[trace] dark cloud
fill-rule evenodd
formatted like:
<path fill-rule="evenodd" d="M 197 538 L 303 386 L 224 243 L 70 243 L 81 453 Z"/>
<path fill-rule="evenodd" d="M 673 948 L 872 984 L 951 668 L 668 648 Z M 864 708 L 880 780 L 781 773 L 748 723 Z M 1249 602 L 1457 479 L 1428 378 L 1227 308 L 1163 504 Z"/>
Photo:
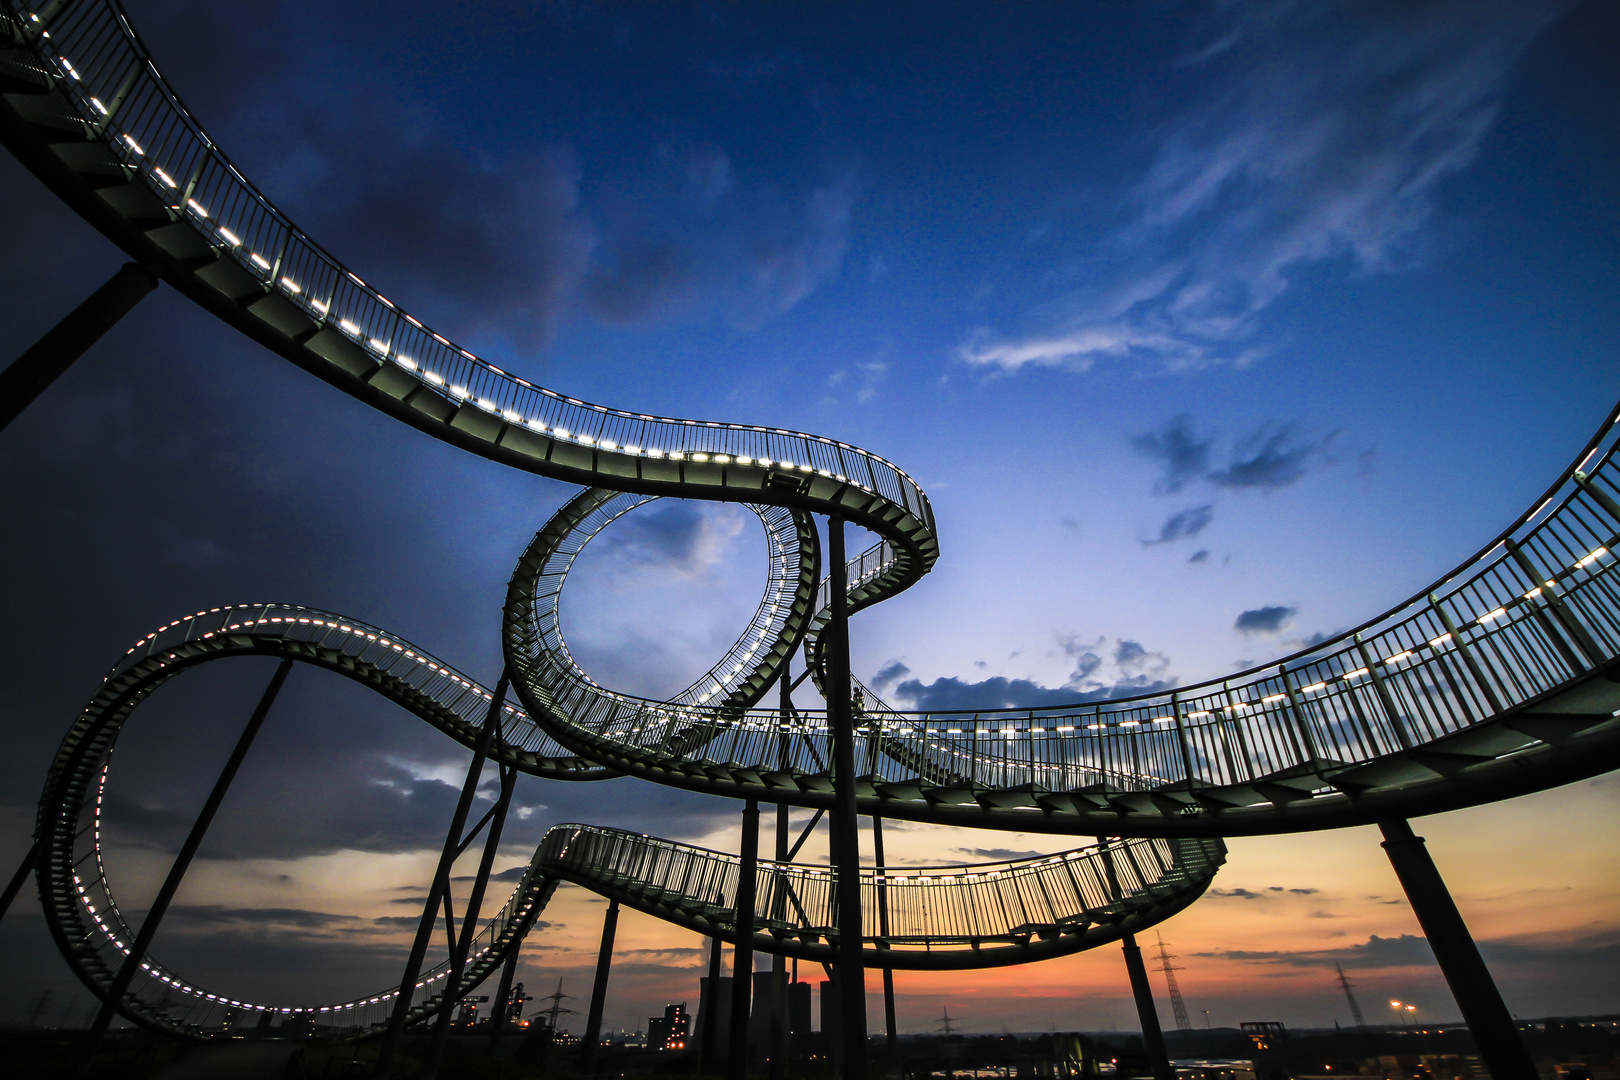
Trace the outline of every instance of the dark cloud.
<path fill-rule="evenodd" d="M 1213 521 L 1213 505 L 1206 504 L 1178 512 L 1172 516 L 1162 525 L 1156 538 L 1143 542 L 1145 547 L 1168 543 L 1197 536 Z"/>
<path fill-rule="evenodd" d="M 1048 687 L 1029 679 L 994 677 L 972 683 L 955 677 L 939 678 L 930 683 L 908 678 L 894 687 L 894 694 L 915 709 L 925 711 L 968 711 L 1004 708 L 1045 708 L 1093 702 L 1156 692 L 1175 684 L 1169 673 L 1169 658 L 1164 654 L 1146 649 L 1140 642 L 1100 638 L 1089 642 L 1069 637 L 1058 644 L 1076 665 L 1062 687 Z"/>
<path fill-rule="evenodd" d="M 890 661 L 878 670 L 869 681 L 869 685 L 875 690 L 881 693 L 887 690 L 889 686 L 895 683 L 911 673 L 911 669 L 898 659 Z"/>
<path fill-rule="evenodd" d="M 293 908 L 231 907 L 220 905 L 171 905 L 164 921 L 165 930 L 198 929 L 224 924 L 248 924 L 262 928 L 291 928 L 311 930 L 339 927 L 347 928 L 362 921 L 358 916 L 337 914 Z"/>
<path fill-rule="evenodd" d="M 749 524 L 753 515 L 739 507 L 673 499 L 663 499 L 630 512 L 592 542 L 592 556 L 606 561 L 614 577 L 623 578 L 647 568 L 691 578 L 714 570 L 720 560 L 723 545 Z"/>
<path fill-rule="evenodd" d="M 1220 487 L 1248 489 L 1275 489 L 1294 483 L 1305 476 L 1311 464 L 1322 457 L 1337 437 L 1337 431 L 1315 441 L 1301 441 L 1297 427 L 1292 424 L 1267 423 L 1240 442 L 1231 462 L 1224 468 L 1207 474 L 1208 481 Z"/>
<path fill-rule="evenodd" d="M 971 858 L 983 861 L 1006 862 L 1027 859 L 1039 858 L 1047 853 L 1033 850 L 1022 850 L 1003 848 L 957 847 L 950 849 L 955 853 Z"/>
<path fill-rule="evenodd" d="M 1208 561 L 1210 554 L 1209 549 L 1200 549 L 1188 557 L 1187 562 L 1194 564 L 1202 564 Z"/>
<path fill-rule="evenodd" d="M 740 184 L 728 154 L 710 145 L 680 150 L 666 147 L 660 157 L 661 170 L 606 198 L 603 208 L 605 234 L 581 293 L 586 309 L 603 321 L 622 324 L 681 314 L 696 318 L 716 314 L 738 329 L 755 329 L 773 316 L 788 311 L 823 284 L 836 278 L 843 267 L 855 190 L 852 171 L 835 171 L 795 201 L 762 186 Z"/>
<path fill-rule="evenodd" d="M 1202 477 L 1207 472 L 1214 440 L 1199 438 L 1193 429 L 1193 418 L 1182 413 L 1169 421 L 1158 430 L 1134 437 L 1131 442 L 1138 453 L 1161 465 L 1164 474 L 1154 484 L 1155 494 L 1176 494 L 1191 482 Z"/>
<path fill-rule="evenodd" d="M 1246 636 L 1267 636 L 1280 633 L 1297 613 L 1297 608 L 1278 605 L 1272 605 L 1243 611 L 1234 621 L 1234 630 Z"/>

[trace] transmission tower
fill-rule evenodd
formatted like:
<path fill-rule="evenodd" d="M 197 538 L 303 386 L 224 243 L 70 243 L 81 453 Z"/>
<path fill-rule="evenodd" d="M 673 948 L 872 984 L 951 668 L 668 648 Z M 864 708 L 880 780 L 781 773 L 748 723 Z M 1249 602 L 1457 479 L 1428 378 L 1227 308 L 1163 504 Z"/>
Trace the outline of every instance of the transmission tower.
<path fill-rule="evenodd" d="M 940 1020 L 936 1022 L 936 1026 L 940 1027 L 942 1034 L 947 1035 L 955 1033 L 953 1018 L 949 1017 L 948 1008 L 942 1008 L 942 1016 Z"/>
<path fill-rule="evenodd" d="M 557 1037 L 558 1030 L 557 1023 L 559 1017 L 564 1014 L 575 1014 L 575 1010 L 563 1007 L 561 1002 L 566 999 L 571 999 L 571 995 L 564 994 L 561 989 L 563 980 L 559 978 L 557 989 L 554 993 L 543 998 L 552 1002 L 550 1008 L 546 1010 L 549 1020 L 550 1036 L 554 1042 Z"/>
<path fill-rule="evenodd" d="M 1156 932 L 1159 966 L 1166 979 L 1176 1021 L 1177 1031 L 1191 1031 L 1192 1027 L 1174 972 L 1184 969 L 1171 964 L 1171 960 L 1176 958 L 1174 954 L 1169 954 L 1167 944 L 1162 941 L 1162 936 Z"/>
<path fill-rule="evenodd" d="M 1366 1028 L 1366 1022 L 1353 993 L 1353 983 L 1343 971 L 1342 966 L 1336 963 L 1337 979 L 1347 999 L 1354 1025 L 1358 1029 Z"/>

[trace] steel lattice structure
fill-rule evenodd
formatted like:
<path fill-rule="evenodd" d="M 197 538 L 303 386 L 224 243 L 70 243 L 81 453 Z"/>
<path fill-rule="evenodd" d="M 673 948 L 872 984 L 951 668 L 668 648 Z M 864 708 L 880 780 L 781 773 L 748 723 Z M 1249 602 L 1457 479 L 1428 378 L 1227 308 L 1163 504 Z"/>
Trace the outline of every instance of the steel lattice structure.
<path fill-rule="evenodd" d="M 216 317 L 342 391 L 424 432 L 495 462 L 584 486 L 535 538 L 515 569 L 502 615 L 503 649 L 520 706 L 503 705 L 491 758 L 525 773 L 575 781 L 619 775 L 742 799 L 831 809 L 833 718 L 812 710 L 763 708 L 759 702 L 799 648 L 821 683 L 833 603 L 811 514 L 822 513 L 869 529 L 882 539 L 845 568 L 851 611 L 891 598 L 922 579 L 940 554 L 928 497 L 901 468 L 870 452 L 824 437 L 765 427 L 657 417 L 581 402 L 507 373 L 437 334 L 317 245 L 235 169 L 165 81 L 115 0 L 6 0 L 0 8 L 0 141 L 84 219 Z M 888 709 L 867 689 L 855 734 L 859 812 L 940 824 L 1130 839 L 1023 863 L 863 876 L 862 888 L 888 905 L 889 929 L 860 931 L 886 967 L 939 967 L 1010 963 L 1086 948 L 1159 922 L 1200 896 L 1225 855 L 1219 837 L 1340 827 L 1470 806 L 1593 776 L 1620 766 L 1620 599 L 1613 551 L 1620 540 L 1620 433 L 1613 413 L 1538 503 L 1432 587 L 1346 633 L 1275 663 L 1173 691 L 1064 708 L 921 714 Z M 215 608 L 169 624 L 138 642 L 115 666 L 62 745 L 39 804 L 40 880 L 48 919 L 64 954 L 91 988 L 103 993 L 131 938 L 100 869 L 98 816 L 109 751 L 132 709 L 166 679 L 217 657 L 266 654 L 330 669 L 367 685 L 469 747 L 495 695 L 418 648 L 357 619 L 273 603 Z M 769 541 L 768 590 L 743 636 L 705 676 L 670 701 L 647 701 L 600 686 L 574 664 L 558 627 L 557 601 L 575 555 L 618 516 L 663 495 L 743 503 L 760 515 Z M 526 931 L 557 881 L 567 880 L 721 939 L 736 937 L 737 858 L 595 826 L 563 825 L 546 836 L 523 883 L 480 936 L 452 999 L 484 978 Z M 829 873 L 763 862 L 754 881 L 757 948 L 825 959 L 837 934 Z M 149 958 L 122 1010 L 137 1021 L 177 1031 L 208 1031 L 227 1010 L 271 1008 L 208 994 Z M 319 1013 L 355 1033 L 377 1029 L 393 990 L 348 1003 L 273 1007 Z M 442 1008 L 444 967 L 424 972 L 418 1015 Z M 192 999 L 191 1015 L 177 1019 L 162 1001 L 177 991 Z"/>

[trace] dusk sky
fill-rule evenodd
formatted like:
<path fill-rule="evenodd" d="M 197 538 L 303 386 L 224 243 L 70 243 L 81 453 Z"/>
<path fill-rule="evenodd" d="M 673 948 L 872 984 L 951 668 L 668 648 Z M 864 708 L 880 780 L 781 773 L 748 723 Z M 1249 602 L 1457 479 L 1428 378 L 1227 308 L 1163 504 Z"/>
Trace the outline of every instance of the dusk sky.
<path fill-rule="evenodd" d="M 664 4 L 127 1 L 134 22 L 181 96 L 244 173 L 335 256 L 442 332 L 507 370 L 577 398 L 643 412 L 807 430 L 870 449 L 907 469 L 932 497 L 943 555 L 922 583 L 852 622 L 853 668 L 898 708 L 1029 706 L 1204 679 L 1288 653 L 1401 602 L 1477 549 L 1537 498 L 1620 398 L 1620 8 L 1603 2 Z M 317 606 L 388 628 L 492 686 L 499 674 L 499 605 L 518 554 L 574 488 L 470 456 L 369 409 L 238 335 L 165 287 L 150 297 L 0 437 L 6 693 L 0 697 L 0 851 L 7 876 L 28 845 L 35 802 L 57 743 L 112 662 L 139 636 L 198 608 L 267 600 Z M 243 996 L 331 1000 L 391 984 L 467 763 L 465 749 L 338 676 L 296 669 L 153 950 L 186 977 Z M 1236 841 L 1210 895 L 1163 926 L 1195 1022 L 1349 1023 L 1333 963 L 1357 980 L 1369 1017 L 1395 996 L 1440 1019 L 1457 1014 L 1371 827 Z M 1523 1016 L 1620 1011 L 1620 778 L 1613 777 L 1417 822 L 1515 1012 Z M 719 656 L 749 618 L 765 578 L 759 522 L 739 507 L 658 501 L 613 526 L 581 556 L 562 613 L 577 657 L 603 685 L 653 697 L 677 692 Z M 122 907 L 143 910 L 274 665 L 262 659 L 213 664 L 165 687 L 132 718 L 111 769 L 110 868 Z M 1018 969 L 896 976 L 902 1030 L 928 1031 L 944 1006 L 970 1030 L 1136 1027 L 1118 947 Z M 0 156 L 0 362 L 9 362 L 125 260 L 9 156 Z M 736 851 L 739 804 L 630 779 L 573 785 L 523 777 L 498 867 L 521 868 L 549 824 L 591 821 Z M 699 937 L 626 911 L 606 1021 L 620 1028 L 698 994 Z M 84 1013 L 91 1000 L 59 959 L 30 892 L 0 925 L 0 1020 L 20 1020 L 48 988 L 47 1023 Z M 521 979 L 543 993 L 561 976 L 583 1013 L 604 902 L 565 886 L 525 948 Z M 1083 845 L 1066 838 L 893 825 L 893 862 L 972 862 Z"/>

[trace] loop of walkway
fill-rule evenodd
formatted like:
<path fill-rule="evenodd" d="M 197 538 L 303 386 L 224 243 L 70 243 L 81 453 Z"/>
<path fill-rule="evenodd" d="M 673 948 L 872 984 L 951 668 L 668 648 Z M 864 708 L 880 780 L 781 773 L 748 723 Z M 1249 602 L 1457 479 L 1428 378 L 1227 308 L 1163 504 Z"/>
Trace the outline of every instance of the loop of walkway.
<path fill-rule="evenodd" d="M 492 696 L 486 688 L 397 635 L 329 612 L 287 605 L 243 605 L 199 612 L 147 634 L 122 656 L 70 730 L 52 764 L 37 826 L 43 849 L 38 872 L 47 925 L 77 975 L 99 996 L 110 985 L 135 936 L 116 900 L 102 859 L 103 806 L 116 740 L 137 707 L 171 679 L 205 663 L 239 657 L 277 657 L 332 671 L 368 687 L 464 744 L 473 745 Z M 864 872 L 863 891 L 889 911 L 890 934 L 863 927 L 872 966 L 939 969 L 995 966 L 1048 958 L 1094 947 L 1167 918 L 1202 895 L 1225 856 L 1218 840 L 1137 841 L 991 866 Z M 514 893 L 473 939 L 467 966 L 452 1001 L 493 973 L 523 940 L 559 882 L 567 880 L 689 929 L 734 942 L 739 858 L 620 830 L 563 824 L 548 831 Z M 205 989 L 148 953 L 120 1008 L 128 1018 L 178 1035 L 229 1034 L 275 1016 L 305 1015 L 328 1035 L 373 1036 L 385 1027 L 397 987 L 345 1001 L 321 1004 L 249 1001 Z M 823 961 L 833 960 L 832 872 L 764 861 L 757 870 L 758 949 Z M 523 710 L 506 705 L 490 758 L 535 775 L 564 780 L 601 780 L 616 774 L 571 755 L 538 729 Z M 440 1011 L 450 967 L 447 959 L 422 972 L 412 1016 L 420 1020 Z"/>

